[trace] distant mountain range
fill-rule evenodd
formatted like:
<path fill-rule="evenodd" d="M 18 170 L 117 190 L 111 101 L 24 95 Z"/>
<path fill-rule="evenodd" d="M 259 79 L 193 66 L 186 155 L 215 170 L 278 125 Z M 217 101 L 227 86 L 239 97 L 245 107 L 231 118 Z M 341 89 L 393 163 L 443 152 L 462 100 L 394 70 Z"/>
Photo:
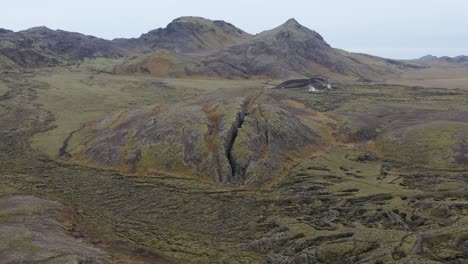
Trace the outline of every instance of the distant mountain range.
<path fill-rule="evenodd" d="M 86 59 L 97 58 L 127 58 L 125 63 L 115 67 L 115 74 L 134 75 L 150 75 L 160 77 L 199 78 L 273 78 L 308 77 L 318 74 L 329 76 L 338 76 L 364 80 L 376 78 L 383 75 L 397 73 L 410 69 L 424 67 L 417 63 L 386 59 L 368 55 L 352 53 L 333 48 L 318 33 L 303 26 L 292 18 L 278 27 L 255 35 L 249 34 L 227 22 L 210 20 L 198 17 L 182 17 L 172 21 L 167 27 L 154 30 L 142 35 L 138 38 L 106 40 L 86 35 L 59 30 L 52 30 L 45 27 L 39 27 L 17 32 L 0 29 L 0 70 L 8 70 L 24 68 L 47 67 L 74 64 Z"/>
<path fill-rule="evenodd" d="M 463 64 L 468 63 L 468 56 L 462 55 L 454 57 L 444 56 L 440 57 L 434 56 L 429 54 L 418 59 L 417 58 L 418 61 L 427 62 L 439 62 L 456 63 Z"/>

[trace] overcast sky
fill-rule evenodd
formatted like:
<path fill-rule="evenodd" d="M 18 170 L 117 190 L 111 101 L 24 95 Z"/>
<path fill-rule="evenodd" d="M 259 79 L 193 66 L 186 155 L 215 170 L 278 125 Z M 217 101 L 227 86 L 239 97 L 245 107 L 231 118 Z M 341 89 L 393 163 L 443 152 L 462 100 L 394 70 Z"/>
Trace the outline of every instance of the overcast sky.
<path fill-rule="evenodd" d="M 443 56 L 468 55 L 468 0 L 388 0 L 384 1 L 372 0 L 236 0 L 227 1 L 217 0 L 86 0 L 21 0 L 5 1 L 1 5 L 0 27 L 16 31 L 43 25 L 53 29 L 60 29 L 88 34 L 108 39 L 119 37 L 136 37 L 149 30 L 165 26 L 174 19 L 181 16 L 199 16 L 227 21 L 252 34 L 273 28 L 293 17 L 302 24 L 318 32 L 334 47 L 356 52 L 361 52 L 391 58 L 415 58 L 428 54 Z"/>

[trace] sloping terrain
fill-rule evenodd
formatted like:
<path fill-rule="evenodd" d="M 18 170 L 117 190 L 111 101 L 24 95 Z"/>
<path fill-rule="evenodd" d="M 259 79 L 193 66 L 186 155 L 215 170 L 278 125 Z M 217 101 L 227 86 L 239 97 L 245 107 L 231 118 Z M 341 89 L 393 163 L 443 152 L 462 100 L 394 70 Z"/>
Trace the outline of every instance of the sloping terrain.
<path fill-rule="evenodd" d="M 149 52 L 161 49 L 171 50 L 178 53 L 191 53 L 216 50 L 239 43 L 251 38 L 251 35 L 237 28 L 231 24 L 220 20 L 211 20 L 199 17 L 180 17 L 168 24 L 166 28 L 162 28 L 156 29 L 142 35 L 138 38 L 134 39 L 114 39 L 113 43 L 118 45 L 127 49 L 139 49 L 146 52 Z"/>
<path fill-rule="evenodd" d="M 308 77 L 318 74 L 341 80 L 357 80 L 364 81 L 381 79 L 385 76 L 396 76 L 407 69 L 418 69 L 426 67 L 412 62 L 405 62 L 352 53 L 332 48 L 318 33 L 303 26 L 293 19 L 274 29 L 253 36 L 224 21 L 215 21 L 197 17 L 181 17 L 169 23 L 167 27 L 154 30 L 133 39 L 115 39 L 111 41 L 76 33 L 39 27 L 17 32 L 0 29 L 0 67 L 3 71 L 25 68 L 35 68 L 77 64 L 86 59 L 99 58 L 126 58 L 126 62 L 116 67 L 114 73 L 121 75 L 149 75 L 158 77 L 197 78 L 268 78 L 279 79 L 295 77 Z"/>
<path fill-rule="evenodd" d="M 194 55 L 184 58 L 178 58 L 174 56 L 171 60 L 164 60 L 172 68 L 179 68 L 179 72 L 172 72 L 172 76 L 197 77 L 237 78 L 272 78 L 309 77 L 315 74 L 354 79 L 374 79 L 383 74 L 395 74 L 410 68 L 419 68 L 420 66 L 412 64 L 369 56 L 349 53 L 332 48 L 319 34 L 301 25 L 295 19 L 291 19 L 282 25 L 274 29 L 263 32 L 239 44 L 213 51 L 207 55 Z M 162 60 L 160 53 L 155 53 L 128 61 L 116 69 L 116 73 L 121 74 L 147 73 L 153 76 L 161 76 L 154 68 L 159 67 L 158 61 Z"/>
<path fill-rule="evenodd" d="M 192 17 L 175 19 L 165 28 L 152 31 L 137 39 L 108 41 L 75 33 L 38 28 L 20 32 L 0 31 L 0 263 L 240 263 L 465 263 L 468 256 L 468 90 L 445 86 L 436 88 L 381 84 L 375 81 L 424 81 L 427 76 L 432 87 L 437 86 L 433 78 L 466 76 L 467 70 L 461 63 L 404 62 L 334 49 L 317 33 L 290 19 L 278 28 L 252 36 L 225 22 Z M 318 90 L 308 89 L 314 80 L 323 87 Z M 465 78 L 459 82 L 468 87 Z"/>
<path fill-rule="evenodd" d="M 448 63 L 459 64 L 463 65 L 468 66 L 468 56 L 462 55 L 453 57 L 445 56 L 439 57 L 431 55 L 427 55 L 418 59 L 417 61 L 428 63 Z"/>
<path fill-rule="evenodd" d="M 207 97 L 169 105 L 161 104 L 149 109 L 130 112 L 122 112 L 105 118 L 74 131 L 66 140 L 58 155 L 80 164 L 110 168 L 120 168 L 125 171 L 148 175 L 164 173 L 187 176 L 191 176 L 222 183 L 262 183 L 284 173 L 294 159 L 303 156 L 305 151 L 311 152 L 319 150 L 325 146 L 324 131 L 328 124 L 324 123 L 311 112 L 309 116 L 300 117 L 294 112 L 301 111 L 291 106 L 265 102 L 262 89 L 252 89 L 246 97 L 213 98 Z"/>
<path fill-rule="evenodd" d="M 89 231 L 83 233 L 85 241 L 95 241 L 94 246 L 117 250 L 105 251 L 113 257 L 124 248 L 133 256 L 145 257 L 133 263 L 233 263 L 462 263 L 467 258 L 468 216 L 466 199 L 468 171 L 462 162 L 446 166 L 396 158 L 380 149 L 379 139 L 404 129 L 417 133 L 400 134 L 411 139 L 402 143 L 416 150 L 421 147 L 418 130 L 422 125 L 424 145 L 440 138 L 432 153 L 458 152 L 456 141 L 444 142 L 448 138 L 465 133 L 467 106 L 467 92 L 462 90 L 427 89 L 402 86 L 338 84 L 331 90 L 320 93 L 310 93 L 303 89 L 265 89 L 261 82 L 174 80 L 159 80 L 144 78 L 131 78 L 66 70 L 40 71 L 40 72 L 0 75 L 8 90 L 0 99 L 0 161 L 0 187 L 11 186 L 23 193 L 44 196 L 76 209 L 77 217 L 68 221 Z M 319 131 L 326 144 L 318 151 L 312 149 L 296 155 L 282 174 L 261 181 L 221 184 L 209 179 L 182 174 L 161 173 L 148 175 L 130 171 L 125 167 L 85 166 L 73 161 L 73 150 L 81 146 L 76 143 L 95 139 L 97 144 L 83 145 L 84 149 L 94 146 L 102 150 L 106 149 L 105 144 L 135 139 L 136 143 L 157 143 L 158 138 L 175 143 L 191 133 L 183 132 L 200 121 L 203 143 L 212 142 L 221 145 L 246 96 L 255 103 L 245 105 L 247 112 L 232 147 L 231 159 L 235 160 L 236 171 L 248 171 L 265 163 L 274 166 L 278 163 L 277 153 L 300 146 L 314 146 L 316 141 L 306 141 L 307 137 L 317 138 L 310 132 Z M 67 133 L 58 133 L 62 143 L 72 134 L 66 152 L 72 152 L 71 159 L 49 156 L 31 146 L 31 137 L 66 129 Z M 167 133 L 168 119 L 186 116 L 197 116 L 190 125 L 175 126 L 172 133 Z M 210 120 L 226 124 L 219 127 L 219 137 L 210 137 Z M 274 130 L 267 133 L 270 153 L 263 152 L 265 125 Z M 124 152 L 108 147 L 103 157 L 112 157 Z M 81 108 L 82 102 L 87 102 L 86 111 L 74 110 L 74 118 L 61 113 Z M 152 154 L 178 153 L 184 155 L 180 149 L 169 148 Z M 176 100 L 178 109 L 154 107 Z M 72 92 L 76 93 L 68 100 L 57 100 Z M 148 137 L 138 137 L 138 131 L 147 133 Z M 132 137 L 120 137 L 125 131 Z M 57 154 L 63 145 L 56 144 Z M 90 102 L 72 98 L 89 98 Z M 2 217 L 0 227 L 7 226 Z M 85 128 L 74 133 L 83 123 Z M 62 85 L 62 77 L 69 85 Z M 434 126 L 436 121 L 443 127 Z"/>
<path fill-rule="evenodd" d="M 0 66 L 2 70 L 57 66 L 71 63 L 74 64 L 86 58 L 94 58 L 98 57 L 113 58 L 124 56 L 124 52 L 113 45 L 109 41 L 86 35 L 59 30 L 52 30 L 45 27 L 38 27 L 18 32 L 14 32 L 6 30 L 0 30 Z"/>
<path fill-rule="evenodd" d="M 439 59 L 438 57 L 430 54 L 426 55 L 416 60 L 423 62 L 435 61 Z"/>
<path fill-rule="evenodd" d="M 178 53 L 190 53 L 211 51 L 239 43 L 252 37 L 248 34 L 224 21 L 214 21 L 197 17 L 181 17 L 173 21 L 165 28 L 153 30 L 135 39 L 116 39 L 112 41 L 101 39 L 91 36 L 60 30 L 52 30 L 45 27 L 39 27 L 17 32 L 0 29 L 0 68 L 4 70 L 27 68 L 47 67 L 70 64 L 76 64 L 85 59 L 98 58 L 114 58 L 139 55 L 160 50 L 168 50 Z"/>
<path fill-rule="evenodd" d="M 110 256 L 102 250 L 95 247 L 94 245 L 88 244 L 77 237 L 71 235 L 66 231 L 72 229 L 71 222 L 68 227 L 54 219 L 65 208 L 56 202 L 49 201 L 26 195 L 5 195 L 0 196 L 0 263 L 78 263 L 82 262 L 93 263 L 112 263 Z"/>
<path fill-rule="evenodd" d="M 435 63 L 423 63 L 427 67 L 424 69 L 415 69 L 406 71 L 397 76 L 387 76 L 385 82 L 391 84 L 398 84 L 412 86 L 428 87 L 437 88 L 460 89 L 468 90 L 468 67 L 459 64 L 451 63 L 442 63 L 439 62 Z"/>

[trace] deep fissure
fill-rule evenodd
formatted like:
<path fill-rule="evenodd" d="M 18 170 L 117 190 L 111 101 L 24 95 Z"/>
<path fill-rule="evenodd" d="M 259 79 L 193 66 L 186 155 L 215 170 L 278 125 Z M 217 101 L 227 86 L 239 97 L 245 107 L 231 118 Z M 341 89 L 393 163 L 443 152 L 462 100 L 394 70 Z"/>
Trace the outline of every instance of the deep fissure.
<path fill-rule="evenodd" d="M 68 149 L 69 142 L 75 133 L 79 132 L 80 130 L 84 129 L 85 125 L 82 125 L 81 127 L 69 133 L 69 134 L 65 140 L 64 141 L 58 153 L 59 157 L 65 156 L 66 158 L 70 158 L 71 156 L 71 154 L 67 152 L 67 147 Z"/>
<path fill-rule="evenodd" d="M 245 116 L 249 113 L 245 113 L 243 108 L 237 115 L 237 118 L 233 128 L 234 130 L 232 133 L 232 135 L 227 147 L 226 151 L 227 153 L 227 157 L 229 164 L 231 168 L 231 173 L 233 177 L 237 174 L 236 165 L 235 161 L 232 156 L 232 150 L 236 139 L 238 135 L 239 130 L 242 126 L 244 122 L 245 118 Z"/>

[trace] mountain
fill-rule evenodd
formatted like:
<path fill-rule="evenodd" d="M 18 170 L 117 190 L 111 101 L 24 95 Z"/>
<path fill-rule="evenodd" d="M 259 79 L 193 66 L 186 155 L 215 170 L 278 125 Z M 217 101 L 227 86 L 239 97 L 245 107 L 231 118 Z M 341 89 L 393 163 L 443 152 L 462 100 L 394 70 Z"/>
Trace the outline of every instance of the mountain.
<path fill-rule="evenodd" d="M 110 58 L 139 55 L 165 49 L 180 53 L 205 52 L 215 50 L 242 42 L 253 36 L 224 21 L 215 21 L 197 17 L 181 17 L 173 21 L 165 28 L 160 28 L 149 32 L 136 39 L 115 39 L 111 41 L 76 33 L 59 30 L 52 30 L 46 27 L 38 27 L 18 32 L 2 29 L 0 31 L 0 65 L 2 69 L 45 67 L 56 66 L 80 61 L 86 58 L 94 58 L 99 57 Z"/>
<path fill-rule="evenodd" d="M 182 17 L 172 21 L 167 27 L 154 30 L 133 39 L 115 39 L 111 41 L 76 33 L 39 27 L 17 32 L 0 30 L 0 68 L 5 69 L 45 67 L 73 64 L 88 58 L 115 58 L 124 57 L 128 58 L 123 64 L 116 66 L 114 72 L 123 75 L 150 75 L 158 77 L 195 78 L 235 78 L 239 79 L 256 78 L 271 78 L 278 79 L 294 77 L 309 77 L 318 74 L 330 77 L 366 80 L 380 78 L 384 75 L 397 74 L 405 70 L 422 67 L 417 65 L 395 60 L 385 59 L 368 55 L 351 53 L 331 47 L 320 34 L 301 25 L 294 19 L 290 19 L 278 27 L 253 36 L 224 21 L 215 21 L 198 17 Z"/>
<path fill-rule="evenodd" d="M 114 39 L 113 43 L 123 48 L 130 49 L 138 49 L 145 52 L 161 49 L 171 50 L 180 53 L 189 53 L 215 50 L 242 42 L 251 38 L 252 36 L 229 23 L 215 19 L 215 21 L 199 17 L 182 17 L 174 20 L 164 28 L 160 28 L 149 32 L 136 39 Z"/>
<path fill-rule="evenodd" d="M 446 56 L 439 58 L 440 63 L 441 62 L 453 63 L 460 64 L 468 64 L 468 56 L 460 55 L 461 56 L 451 57 Z"/>
<path fill-rule="evenodd" d="M 401 70 L 419 66 L 398 61 L 358 54 L 354 54 L 332 48 L 320 34 L 301 25 L 294 19 L 290 19 L 275 29 L 263 32 L 235 45 L 231 45 L 204 55 L 194 54 L 186 54 L 182 55 L 174 54 L 168 57 L 166 53 L 158 52 L 131 60 L 116 68 L 116 74 L 149 74 L 155 76 L 237 78 L 273 78 L 306 77 L 317 74 L 329 76 L 337 75 L 363 79 L 376 77 L 383 74 L 396 73 Z M 163 62 L 165 71 L 161 72 L 161 62 Z"/>
<path fill-rule="evenodd" d="M 440 58 L 439 57 L 431 55 L 432 54 L 427 54 L 429 55 L 426 55 L 418 59 L 420 61 L 426 61 L 424 62 L 432 61 L 436 61 Z"/>
<path fill-rule="evenodd" d="M 75 63 L 83 59 L 100 57 L 109 58 L 122 57 L 125 53 L 114 45 L 109 41 L 91 36 L 60 30 L 53 30 L 46 27 L 36 27 L 24 31 L 16 32 L 5 30 L 0 30 L 0 65 L 6 69 L 19 67 L 24 68 L 40 67 L 61 65 L 69 63 Z"/>
<path fill-rule="evenodd" d="M 417 60 L 417 61 L 422 62 L 441 63 L 450 63 L 462 65 L 468 65 L 468 56 L 463 55 L 452 57 L 446 56 L 438 57 L 430 55 L 426 55 Z"/>

